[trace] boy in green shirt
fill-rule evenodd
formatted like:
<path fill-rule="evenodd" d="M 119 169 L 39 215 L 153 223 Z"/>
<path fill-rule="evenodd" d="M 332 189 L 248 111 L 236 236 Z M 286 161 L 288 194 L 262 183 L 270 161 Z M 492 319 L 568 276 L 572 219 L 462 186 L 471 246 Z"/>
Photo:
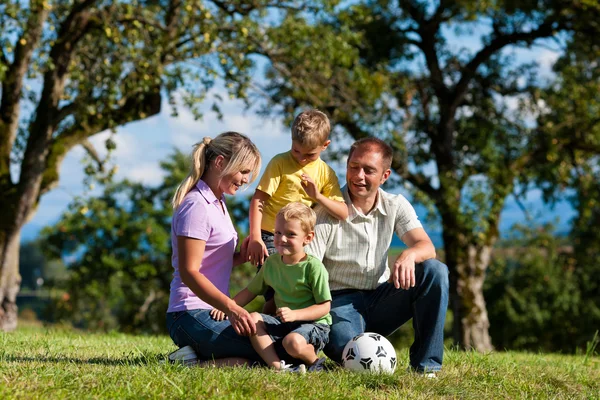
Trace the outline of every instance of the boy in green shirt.
<path fill-rule="evenodd" d="M 258 353 L 269 366 L 279 370 L 302 372 L 306 369 L 304 363 L 294 369 L 279 358 L 276 346 L 281 346 L 292 357 L 303 361 L 311 372 L 322 370 L 325 358 L 320 359 L 317 355 L 327 342 L 332 320 L 329 313 L 331 298 L 328 282 L 328 274 L 322 263 L 314 257 L 305 253 L 304 248 L 313 238 L 316 219 L 314 211 L 302 203 L 294 202 L 283 207 L 276 216 L 274 242 L 278 252 L 268 257 L 263 266 L 246 288 L 233 298 L 239 306 L 244 306 L 266 290 L 270 285 L 274 290 L 274 298 L 277 309 L 276 316 L 256 313 L 251 314 L 258 332 L 250 338 L 253 346 Z M 215 319 L 222 318 L 217 309 L 213 310 Z"/>

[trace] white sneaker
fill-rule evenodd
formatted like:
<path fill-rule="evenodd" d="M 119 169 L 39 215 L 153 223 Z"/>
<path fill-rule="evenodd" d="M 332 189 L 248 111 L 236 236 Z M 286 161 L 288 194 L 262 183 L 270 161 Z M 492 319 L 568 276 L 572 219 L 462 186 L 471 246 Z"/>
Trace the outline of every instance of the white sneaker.
<path fill-rule="evenodd" d="M 320 358 L 308 368 L 308 372 L 314 372 L 323 371 L 324 369 L 324 364 L 327 358 L 323 357 L 321 358 Z"/>
<path fill-rule="evenodd" d="M 184 365 L 194 365 L 198 363 L 198 358 L 195 352 L 192 347 L 188 345 L 181 348 L 173 352 L 168 355 L 169 362 L 174 363 L 180 363 Z"/>
<path fill-rule="evenodd" d="M 281 372 L 285 372 L 298 373 L 302 374 L 306 373 L 306 366 L 303 364 L 298 365 L 300 366 L 295 366 L 291 364 L 287 364 L 285 361 L 281 360 L 280 363 L 280 367 L 279 371 Z"/>

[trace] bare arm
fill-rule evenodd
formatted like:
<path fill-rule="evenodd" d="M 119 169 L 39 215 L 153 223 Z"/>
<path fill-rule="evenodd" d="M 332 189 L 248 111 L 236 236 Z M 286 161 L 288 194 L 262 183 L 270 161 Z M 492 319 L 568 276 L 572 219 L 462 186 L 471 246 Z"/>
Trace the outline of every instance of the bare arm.
<path fill-rule="evenodd" d="M 401 240 L 409 247 L 401 253 L 396 260 L 393 266 L 390 280 L 396 288 L 408 289 L 415 286 L 415 263 L 420 263 L 428 259 L 435 258 L 436 256 L 435 248 L 429 237 L 423 228 L 418 228 L 410 230 L 403 235 Z"/>
<path fill-rule="evenodd" d="M 245 306 L 249 303 L 256 298 L 256 295 L 251 292 L 246 288 L 243 288 L 233 299 L 239 306 L 243 307 Z"/>
<path fill-rule="evenodd" d="M 319 193 L 317 197 L 316 201 L 324 207 L 328 212 L 331 215 L 339 220 L 344 220 L 348 217 L 349 213 L 348 212 L 348 208 L 345 202 L 336 201 L 329 198 Z"/>
<path fill-rule="evenodd" d="M 287 307 L 278 308 L 276 314 L 282 322 L 307 321 L 314 321 L 326 315 L 330 310 L 331 301 L 327 301 L 322 303 L 316 304 L 302 309 L 292 310 Z"/>
<path fill-rule="evenodd" d="M 246 237 L 242 243 L 241 247 L 239 252 L 235 252 L 234 255 L 233 261 L 233 265 L 236 266 L 246 263 L 248 260 L 248 251 L 249 237 Z"/>
<path fill-rule="evenodd" d="M 204 254 L 206 242 L 188 237 L 178 236 L 177 243 L 179 258 L 179 272 L 183 283 L 202 300 L 227 314 L 236 333 L 246 336 L 256 334 L 256 327 L 248 312 L 214 286 L 212 282 L 201 273 L 201 265 Z"/>
<path fill-rule="evenodd" d="M 327 211 L 331 215 L 340 220 L 345 220 L 348 216 L 348 209 L 346 203 L 334 200 L 331 199 L 319 192 L 314 180 L 307 174 L 303 173 L 301 176 L 302 181 L 302 185 L 306 193 L 315 201 L 322 205 Z"/>
<path fill-rule="evenodd" d="M 261 238 L 261 227 L 264 207 L 266 202 L 271 197 L 266 193 L 257 189 L 250 202 L 249 217 L 249 232 L 248 255 L 249 261 L 255 266 L 264 262 L 265 257 L 268 257 L 268 252 L 264 243 Z"/>

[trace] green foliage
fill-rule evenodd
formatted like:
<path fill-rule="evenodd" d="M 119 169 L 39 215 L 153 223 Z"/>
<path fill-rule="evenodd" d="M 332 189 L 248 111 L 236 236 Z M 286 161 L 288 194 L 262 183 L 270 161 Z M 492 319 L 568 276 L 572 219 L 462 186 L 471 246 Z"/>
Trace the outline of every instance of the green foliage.
<path fill-rule="evenodd" d="M 600 325 L 600 317 L 597 291 L 593 296 L 585 289 L 591 285 L 597 286 L 600 281 L 599 275 L 593 275 L 598 266 L 579 264 L 572 247 L 563 245 L 554 235 L 553 226 L 548 225 L 537 228 L 518 226 L 513 227 L 516 239 L 504 247 L 497 249 L 488 273 L 484 292 L 486 296 L 490 323 L 490 333 L 497 349 L 523 349 L 537 351 L 560 351 L 571 352 L 584 349 Z"/>
<path fill-rule="evenodd" d="M 10 334 L 0 333 L 0 374 L 4 382 L 0 386 L 0 397 L 7 400 L 36 397 L 53 398 L 96 398 L 100 399 L 143 398 L 152 399 L 177 398 L 278 400 L 282 398 L 315 399 L 424 399 L 451 398 L 471 399 L 506 398 L 585 398 L 594 399 L 600 391 L 600 360 L 597 353 L 590 356 L 586 364 L 584 356 L 506 352 L 480 354 L 449 349 L 445 352 L 444 367 L 437 379 L 427 379 L 407 371 L 409 349 L 397 347 L 398 367 L 393 375 L 380 375 L 358 374 L 335 367 L 330 371 L 306 375 L 283 374 L 261 368 L 190 368 L 160 363 L 175 347 L 167 336 L 139 336 L 120 334 L 94 334 L 50 328 L 35 328 L 27 327 Z"/>
<path fill-rule="evenodd" d="M 157 187 L 151 187 L 127 181 L 107 184 L 100 196 L 77 199 L 72 202 L 57 224 L 43 230 L 44 242 L 49 252 L 56 256 L 60 256 L 69 261 L 69 279 L 64 288 L 65 292 L 54 304 L 54 318 L 72 322 L 76 326 L 91 329 L 133 331 L 163 332 L 172 274 L 171 259 L 170 224 L 172 213 L 170 201 L 176 187 L 186 175 L 188 170 L 188 160 L 182 153 L 177 151 L 161 164 L 166 175 L 163 184 Z M 232 279 L 237 290 L 244 286 L 252 270 L 247 267 L 238 268 Z M 242 214 L 246 203 L 231 201 L 229 206 L 238 214 Z"/>

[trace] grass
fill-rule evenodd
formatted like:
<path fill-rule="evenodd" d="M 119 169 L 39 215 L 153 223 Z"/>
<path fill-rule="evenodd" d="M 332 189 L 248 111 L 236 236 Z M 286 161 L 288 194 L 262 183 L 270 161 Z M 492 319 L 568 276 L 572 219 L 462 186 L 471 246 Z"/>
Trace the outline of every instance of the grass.
<path fill-rule="evenodd" d="M 352 373 L 339 368 L 326 372 L 302 375 L 292 374 L 280 374 L 261 368 L 203 368 L 164 364 L 160 362 L 175 347 L 167 336 L 137 336 L 121 334 L 92 334 L 63 329 L 28 326 L 22 326 L 14 333 L 0 333 L 0 399 L 109 398 L 157 398 L 310 399 L 475 398 L 479 399 L 498 398 L 600 398 L 600 358 L 596 355 L 571 355 L 501 352 L 484 355 L 471 352 L 446 350 L 443 372 L 434 381 L 406 371 L 408 360 L 407 349 L 397 349 L 400 363 L 394 375 L 368 375 Z"/>

